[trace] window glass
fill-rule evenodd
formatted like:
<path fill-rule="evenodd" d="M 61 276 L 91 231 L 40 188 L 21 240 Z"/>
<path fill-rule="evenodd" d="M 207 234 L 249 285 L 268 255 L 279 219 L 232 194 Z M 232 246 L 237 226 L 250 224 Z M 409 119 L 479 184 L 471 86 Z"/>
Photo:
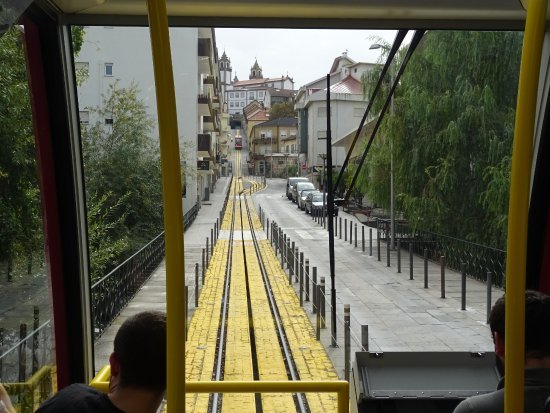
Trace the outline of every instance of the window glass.
<path fill-rule="evenodd" d="M 105 66 L 105 76 L 113 76 L 113 64 L 111 63 L 106 63 Z"/>
<path fill-rule="evenodd" d="M 33 132 L 32 114 L 26 65 L 23 48 L 23 31 L 17 26 L 8 29 L 0 38 L 0 85 L 2 96 L 0 100 L 0 195 L 0 381 L 6 383 L 29 382 L 34 376 L 36 395 L 33 406 L 28 405 L 31 393 L 28 387 L 8 389 L 17 411 L 34 411 L 42 401 L 55 391 L 56 378 L 53 327 L 47 268 L 44 254 L 45 248 L 40 187 L 37 173 L 36 144 Z M 40 369 L 45 374 L 37 374 Z"/>

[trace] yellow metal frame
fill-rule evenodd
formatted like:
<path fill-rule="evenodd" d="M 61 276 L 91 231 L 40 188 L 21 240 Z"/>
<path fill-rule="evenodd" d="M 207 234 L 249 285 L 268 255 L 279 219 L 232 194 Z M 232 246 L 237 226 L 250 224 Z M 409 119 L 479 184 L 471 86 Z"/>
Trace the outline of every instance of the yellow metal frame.
<path fill-rule="evenodd" d="M 529 0 L 528 5 L 520 72 L 513 148 L 507 243 L 505 329 L 505 413 L 516 413 L 524 411 L 525 301 L 527 238 L 530 185 L 532 165 L 535 120 L 542 48 L 545 29 L 545 19 L 547 7 L 547 0 Z"/>
<path fill-rule="evenodd" d="M 199 382 L 195 381 L 193 382 L 187 382 L 185 386 L 185 393 L 291 393 L 337 393 L 338 401 L 338 413 L 349 413 L 349 383 L 346 381 L 207 381 Z M 109 384 L 110 366 L 105 366 L 93 379 L 90 385 L 100 391 L 107 392 Z M 168 408 L 173 409 L 169 401 Z"/>

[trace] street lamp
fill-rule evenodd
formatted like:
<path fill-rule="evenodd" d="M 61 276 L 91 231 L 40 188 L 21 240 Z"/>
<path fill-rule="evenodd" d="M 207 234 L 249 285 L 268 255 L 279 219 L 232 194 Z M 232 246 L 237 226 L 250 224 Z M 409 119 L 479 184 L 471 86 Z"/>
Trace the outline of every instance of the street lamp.
<path fill-rule="evenodd" d="M 390 240 L 391 250 L 395 249 L 395 219 L 394 202 L 395 198 L 394 189 L 394 172 L 393 149 L 393 134 L 390 137 Z M 376 43 L 369 46 L 369 50 L 382 49 L 386 51 L 390 48 L 389 47 L 381 44 Z M 390 85 L 393 85 L 394 81 L 394 77 L 393 64 L 390 68 Z M 391 99 L 390 112 L 393 116 L 394 113 L 394 98 L 392 93 Z"/>
<path fill-rule="evenodd" d="M 323 153 L 318 156 L 322 159 L 323 163 L 323 168 L 321 172 L 321 183 L 323 190 L 323 200 L 322 213 L 323 227 L 325 227 L 325 197 L 326 195 L 325 190 L 325 186 L 324 182 L 325 178 L 325 163 L 327 156 L 327 154 Z"/>

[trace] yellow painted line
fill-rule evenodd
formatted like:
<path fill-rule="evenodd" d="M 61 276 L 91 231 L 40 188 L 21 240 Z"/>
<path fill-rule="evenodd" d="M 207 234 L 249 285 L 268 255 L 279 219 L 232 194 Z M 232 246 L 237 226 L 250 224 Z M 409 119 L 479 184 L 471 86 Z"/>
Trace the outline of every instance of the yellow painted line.
<path fill-rule="evenodd" d="M 205 282 L 200 294 L 199 306 L 195 311 L 189 326 L 186 350 L 186 380 L 191 381 L 210 381 L 212 377 L 219 324 L 219 320 L 224 283 L 226 264 L 229 242 L 220 239 L 217 243 L 209 266 L 206 273 Z M 186 411 L 203 412 L 207 411 L 209 394 L 198 394 L 186 393 Z"/>
<path fill-rule="evenodd" d="M 246 283 L 242 242 L 234 240 L 232 263 L 227 332 L 224 373 L 224 381 L 248 381 L 253 380 L 253 372 L 250 334 L 249 329 L 249 317 L 246 292 Z M 233 393 L 223 395 L 222 412 L 255 412 L 255 399 L 254 394 Z"/>
<path fill-rule="evenodd" d="M 259 265 L 252 241 L 246 243 L 246 254 L 248 266 L 249 281 L 256 350 L 258 362 L 259 376 L 260 380 L 279 381 L 288 380 L 286 369 L 275 325 L 270 313 L 270 307 Z M 262 406 L 264 412 L 290 412 L 295 411 L 295 403 L 291 394 L 269 393 L 262 395 Z"/>
<path fill-rule="evenodd" d="M 293 288 L 288 283 L 287 275 L 282 269 L 268 240 L 261 240 L 259 245 L 265 261 L 273 293 L 274 293 L 291 350 L 301 379 L 319 381 L 338 380 L 338 377 L 330 359 L 321 343 L 315 339 L 315 332 L 307 315 L 299 304 L 299 300 Z M 337 411 L 337 396 L 332 394 L 321 394 L 307 394 L 308 403 L 312 412 Z"/>

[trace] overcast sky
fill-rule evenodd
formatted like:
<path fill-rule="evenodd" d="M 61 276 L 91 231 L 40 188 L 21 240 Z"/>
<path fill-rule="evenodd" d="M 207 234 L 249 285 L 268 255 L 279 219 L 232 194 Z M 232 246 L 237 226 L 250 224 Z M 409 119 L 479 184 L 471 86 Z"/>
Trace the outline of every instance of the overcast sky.
<path fill-rule="evenodd" d="M 232 76 L 238 75 L 239 80 L 248 80 L 250 69 L 256 58 L 263 71 L 263 76 L 272 78 L 287 74 L 295 80 L 295 90 L 303 85 L 326 75 L 336 57 L 341 56 L 343 52 L 347 50 L 348 56 L 357 62 L 376 62 L 380 54 L 380 50 L 369 50 L 370 45 L 376 42 L 371 37 L 381 37 L 391 44 L 397 31 L 351 30 L 278 29 L 216 29 L 216 43 L 218 48 L 219 58 L 224 50 L 231 61 L 233 71 Z"/>

